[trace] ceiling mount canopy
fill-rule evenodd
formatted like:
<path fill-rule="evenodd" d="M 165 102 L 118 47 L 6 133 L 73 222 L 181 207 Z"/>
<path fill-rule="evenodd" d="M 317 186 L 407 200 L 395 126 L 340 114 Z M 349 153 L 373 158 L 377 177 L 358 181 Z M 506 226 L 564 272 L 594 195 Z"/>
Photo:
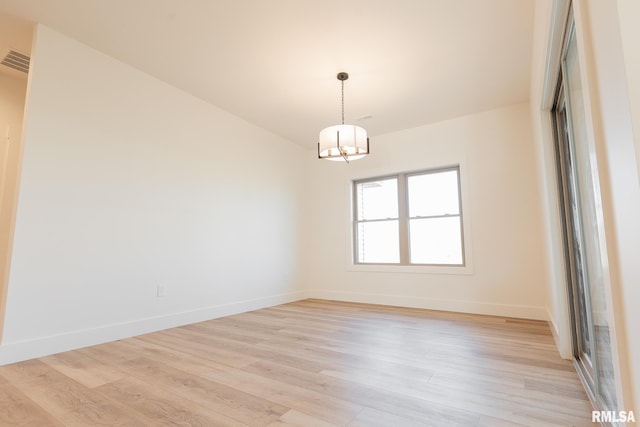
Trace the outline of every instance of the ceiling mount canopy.
<path fill-rule="evenodd" d="M 349 77 L 348 73 L 344 72 L 339 72 L 336 77 L 341 83 L 341 96 L 342 120 L 340 125 L 335 125 L 326 128 L 319 132 L 318 153 L 318 157 L 324 159 L 349 162 L 351 160 L 357 160 L 369 154 L 369 140 L 365 129 L 358 126 L 344 124 L 344 83 Z"/>

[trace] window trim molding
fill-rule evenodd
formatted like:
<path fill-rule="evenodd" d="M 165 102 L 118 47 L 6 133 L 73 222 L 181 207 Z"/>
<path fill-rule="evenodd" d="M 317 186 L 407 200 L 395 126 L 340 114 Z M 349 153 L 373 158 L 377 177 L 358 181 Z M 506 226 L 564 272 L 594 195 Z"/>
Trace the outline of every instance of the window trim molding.
<path fill-rule="evenodd" d="M 454 275 L 474 275 L 474 267 L 468 264 L 464 266 L 438 265 L 424 265 L 380 264 L 356 264 L 350 263 L 345 270 L 352 272 L 364 272 L 387 273 L 420 274 Z"/>
<path fill-rule="evenodd" d="M 412 274 L 474 275 L 471 238 L 472 232 L 469 212 L 470 204 L 468 187 L 467 168 L 463 161 L 441 165 L 435 165 L 422 169 L 417 169 L 393 173 L 385 173 L 378 176 L 352 177 L 346 180 L 348 192 L 350 210 L 346 225 L 350 237 L 347 241 L 349 258 L 346 262 L 345 270 L 353 272 L 405 273 Z M 356 263 L 357 255 L 356 216 L 357 209 L 355 197 L 356 183 L 378 180 L 388 178 L 398 178 L 398 184 L 406 185 L 407 178 L 412 175 L 419 175 L 428 172 L 446 171 L 449 170 L 458 170 L 458 183 L 460 210 L 459 215 L 461 226 L 461 236 L 463 264 L 434 264 Z M 399 220 L 400 224 L 406 222 L 408 228 L 408 216 L 404 217 L 407 221 L 403 221 L 400 211 Z M 408 200 L 404 201 L 404 209 L 408 209 Z M 403 194 L 408 197 L 406 190 Z M 406 239 L 410 238 L 406 233 Z M 409 250 L 407 245 L 405 251 Z"/>

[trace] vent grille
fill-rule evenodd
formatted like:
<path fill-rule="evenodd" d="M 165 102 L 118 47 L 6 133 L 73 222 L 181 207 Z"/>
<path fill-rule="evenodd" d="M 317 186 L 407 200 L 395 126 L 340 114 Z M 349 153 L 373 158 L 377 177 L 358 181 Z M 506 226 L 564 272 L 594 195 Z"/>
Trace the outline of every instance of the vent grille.
<path fill-rule="evenodd" d="M 0 63 L 6 66 L 24 73 L 28 73 L 29 69 L 30 61 L 30 57 L 23 54 L 14 50 L 10 50 Z"/>

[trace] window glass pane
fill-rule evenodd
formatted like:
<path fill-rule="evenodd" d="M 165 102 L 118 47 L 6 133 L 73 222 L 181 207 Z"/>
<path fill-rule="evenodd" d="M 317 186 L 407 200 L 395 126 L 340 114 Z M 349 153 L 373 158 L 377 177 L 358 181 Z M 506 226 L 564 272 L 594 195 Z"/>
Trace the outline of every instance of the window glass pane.
<path fill-rule="evenodd" d="M 463 263 L 462 254 L 462 242 L 461 237 L 460 216 L 445 218 L 432 218 L 410 219 L 410 262 L 416 264 L 451 264 L 460 265 Z"/>
<path fill-rule="evenodd" d="M 399 263 L 400 259 L 399 250 L 399 233 L 398 220 L 391 220 L 389 221 L 380 221 L 364 223 L 359 223 L 357 232 L 358 256 L 357 261 L 361 263 Z"/>
<path fill-rule="evenodd" d="M 599 242 L 602 223 L 598 218 L 601 200 L 601 196 L 596 183 L 598 178 L 595 148 L 588 141 L 588 126 L 585 113 L 587 104 L 581 80 L 580 66 L 576 39 L 574 32 L 570 37 L 565 60 L 566 74 L 566 92 L 569 115 L 569 146 L 573 179 L 571 215 L 574 223 L 574 243 L 576 250 L 577 288 L 580 307 L 587 315 L 584 323 L 580 327 L 587 341 L 582 349 L 595 368 L 595 382 L 596 392 L 605 404 L 605 409 L 617 409 L 616 382 L 614 371 L 614 361 L 610 345 L 610 328 L 608 323 L 605 276 L 606 255 L 601 252 Z M 585 298 L 587 293 L 591 298 Z"/>
<path fill-rule="evenodd" d="M 409 176 L 407 182 L 408 187 L 409 217 L 446 215 L 447 214 L 456 215 L 460 213 L 459 202 L 458 175 L 456 170 L 449 171 L 430 173 Z"/>
<path fill-rule="evenodd" d="M 393 218 L 398 218 L 397 178 L 390 178 L 373 181 L 358 183 L 356 187 L 357 195 L 357 220 L 369 220 Z"/>

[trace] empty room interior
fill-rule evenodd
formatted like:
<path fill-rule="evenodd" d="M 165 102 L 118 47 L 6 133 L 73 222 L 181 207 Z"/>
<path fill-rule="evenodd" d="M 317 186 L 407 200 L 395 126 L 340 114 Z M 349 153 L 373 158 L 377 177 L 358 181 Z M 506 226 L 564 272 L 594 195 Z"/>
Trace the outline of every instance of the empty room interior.
<path fill-rule="evenodd" d="M 0 0 L 0 426 L 37 426 L 541 426 L 640 426 L 640 149 L 640 3 L 636 0 L 161 0 Z"/>

